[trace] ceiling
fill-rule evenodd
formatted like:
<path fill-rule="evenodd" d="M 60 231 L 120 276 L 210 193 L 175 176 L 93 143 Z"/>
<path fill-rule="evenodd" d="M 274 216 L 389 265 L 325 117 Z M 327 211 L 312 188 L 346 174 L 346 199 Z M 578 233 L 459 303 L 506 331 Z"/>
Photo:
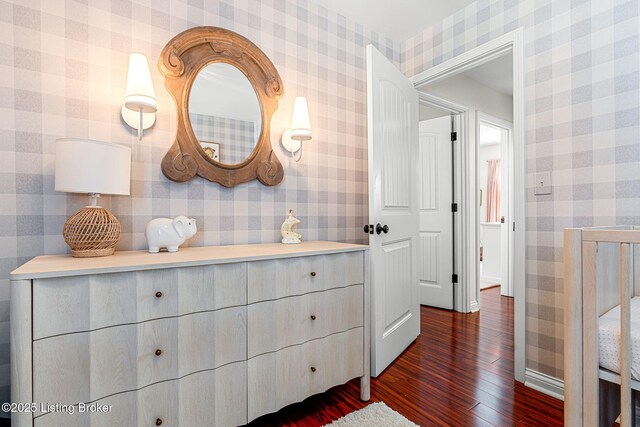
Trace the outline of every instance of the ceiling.
<path fill-rule="evenodd" d="M 510 53 L 475 67 L 461 74 L 472 79 L 479 83 L 505 95 L 513 96 L 513 78 L 512 67 L 513 55 Z"/>
<path fill-rule="evenodd" d="M 332 0 L 310 0 L 386 36 L 397 42 L 402 42 L 408 39 L 459 10 L 472 3 L 475 0 Z"/>

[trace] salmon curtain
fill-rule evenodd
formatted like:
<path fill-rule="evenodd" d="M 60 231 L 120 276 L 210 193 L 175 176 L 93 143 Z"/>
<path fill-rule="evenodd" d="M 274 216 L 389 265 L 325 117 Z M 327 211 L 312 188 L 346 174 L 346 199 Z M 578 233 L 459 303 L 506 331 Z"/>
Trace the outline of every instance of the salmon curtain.
<path fill-rule="evenodd" d="M 501 169 L 501 161 L 498 159 L 488 160 L 487 194 L 486 199 L 487 199 L 486 212 L 486 222 L 499 222 L 500 220 L 501 186 L 501 179 L 500 175 Z"/>

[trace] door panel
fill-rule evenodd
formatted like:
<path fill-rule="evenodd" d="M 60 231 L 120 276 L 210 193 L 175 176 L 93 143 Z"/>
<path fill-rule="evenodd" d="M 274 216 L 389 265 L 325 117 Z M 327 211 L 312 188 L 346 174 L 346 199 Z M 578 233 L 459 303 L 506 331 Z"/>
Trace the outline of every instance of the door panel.
<path fill-rule="evenodd" d="M 453 269 L 453 220 L 451 211 L 452 195 L 452 166 L 451 117 L 446 116 L 420 122 L 419 126 L 420 192 L 420 297 L 420 304 L 448 309 L 453 309 L 453 286 L 452 279 Z"/>
<path fill-rule="evenodd" d="M 418 213 L 419 207 L 418 186 L 418 96 L 411 82 L 373 46 L 367 46 L 367 70 L 369 145 L 368 157 L 369 165 L 369 218 L 375 229 L 376 224 L 389 226 L 387 232 L 376 233 L 370 236 L 370 245 L 372 304 L 372 375 L 377 377 L 419 334 L 420 324 L 419 320 L 418 251 Z"/>
<path fill-rule="evenodd" d="M 392 329 L 396 328 L 410 310 L 412 294 L 415 283 L 412 282 L 411 271 L 411 238 L 398 242 L 383 244 L 382 248 L 385 277 L 384 276 L 385 283 L 391 283 L 394 285 L 385 287 L 385 322 L 383 335 L 387 333 Z"/>
<path fill-rule="evenodd" d="M 391 81 L 380 81 L 380 92 L 382 108 L 380 112 L 380 120 L 389 125 L 382 128 L 382 133 L 379 137 L 380 146 L 383 162 L 382 169 L 384 186 L 383 190 L 384 208 L 408 208 L 410 203 L 409 190 L 410 192 L 409 147 L 407 143 L 409 130 L 407 121 L 408 117 L 408 107 L 401 88 Z"/>
<path fill-rule="evenodd" d="M 421 184 L 420 207 L 422 211 L 434 211 L 438 210 L 439 195 L 438 188 L 438 135 L 428 133 L 422 129 L 426 125 L 420 125 L 421 130 L 419 138 L 420 148 L 419 150 L 420 160 Z"/>
<path fill-rule="evenodd" d="M 420 232 L 420 249 L 421 257 L 420 280 L 421 284 L 437 283 L 439 259 L 439 253 L 438 248 L 440 244 L 439 240 L 440 236 L 440 232 Z"/>

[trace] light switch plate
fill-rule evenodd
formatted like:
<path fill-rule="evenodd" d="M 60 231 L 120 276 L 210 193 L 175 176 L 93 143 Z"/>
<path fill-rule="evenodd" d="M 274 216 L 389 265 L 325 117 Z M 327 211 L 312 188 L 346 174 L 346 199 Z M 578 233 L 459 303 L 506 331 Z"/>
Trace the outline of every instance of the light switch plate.
<path fill-rule="evenodd" d="M 536 195 L 547 195 L 552 193 L 551 171 L 546 171 L 544 172 L 536 172 L 534 178 L 535 182 L 534 193 Z"/>

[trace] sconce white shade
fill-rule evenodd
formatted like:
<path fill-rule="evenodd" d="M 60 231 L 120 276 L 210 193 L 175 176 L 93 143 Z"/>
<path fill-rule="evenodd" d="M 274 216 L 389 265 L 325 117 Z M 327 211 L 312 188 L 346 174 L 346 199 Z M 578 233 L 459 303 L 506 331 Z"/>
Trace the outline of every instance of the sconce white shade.
<path fill-rule="evenodd" d="M 282 136 L 281 141 L 284 148 L 292 154 L 294 161 L 298 162 L 301 158 L 302 154 L 302 142 L 310 140 L 312 137 L 312 133 L 307 102 L 306 97 L 296 97 L 294 103 L 291 125 L 291 128 L 285 131 Z M 299 152 L 299 156 L 295 158 L 294 153 Z"/>
<path fill-rule="evenodd" d="M 140 53 L 131 53 L 129 59 L 127 85 L 125 97 L 125 108 L 138 112 L 142 109 L 143 113 L 155 113 L 157 110 L 156 96 L 151 77 L 149 66 L 146 57 Z"/>
<path fill-rule="evenodd" d="M 138 130 L 140 118 L 140 114 L 139 110 L 135 111 L 129 109 L 123 105 L 121 109 L 121 115 L 124 121 L 131 127 Z M 155 123 L 156 119 L 156 113 L 146 113 L 142 113 L 143 118 L 142 123 L 143 121 L 142 129 L 147 129 L 151 127 Z"/>
<path fill-rule="evenodd" d="M 155 121 L 155 114 L 157 110 L 157 102 L 149 67 L 146 57 L 140 53 L 131 53 L 129 59 L 126 93 L 125 96 L 125 102 L 121 110 L 121 114 L 125 122 L 130 126 L 138 130 L 138 139 L 142 140 L 143 129 L 147 129 L 153 125 Z"/>
<path fill-rule="evenodd" d="M 131 157 L 131 148 L 108 142 L 71 138 L 64 138 L 56 140 L 55 159 L 55 191 L 72 193 L 126 195 L 130 195 Z"/>
<path fill-rule="evenodd" d="M 311 125 L 306 97 L 295 97 L 291 126 L 291 138 L 300 141 L 305 141 L 311 139 Z"/>

